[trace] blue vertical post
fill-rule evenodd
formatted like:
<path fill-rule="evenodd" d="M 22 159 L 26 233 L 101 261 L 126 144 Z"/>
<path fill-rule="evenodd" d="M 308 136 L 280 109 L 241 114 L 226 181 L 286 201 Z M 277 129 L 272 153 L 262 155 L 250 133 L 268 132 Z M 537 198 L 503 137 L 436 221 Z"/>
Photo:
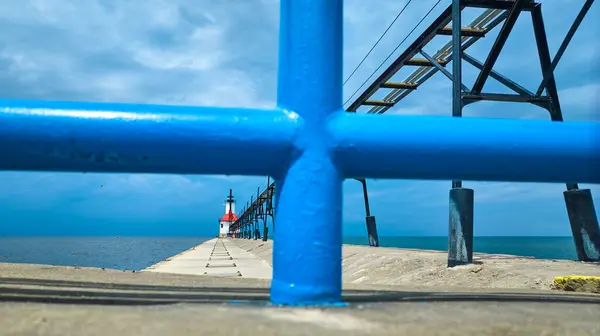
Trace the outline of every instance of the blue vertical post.
<path fill-rule="evenodd" d="M 278 227 L 275 233 L 273 264 L 273 279 L 271 285 L 271 301 L 276 304 L 298 305 L 338 303 L 341 299 L 342 179 L 342 175 L 332 160 L 327 121 L 333 114 L 342 113 L 342 0 L 282 0 L 280 7 L 280 32 L 278 104 L 280 108 L 296 112 L 302 119 L 303 125 L 296 138 L 293 158 L 286 171 L 277 177 L 277 219 Z"/>

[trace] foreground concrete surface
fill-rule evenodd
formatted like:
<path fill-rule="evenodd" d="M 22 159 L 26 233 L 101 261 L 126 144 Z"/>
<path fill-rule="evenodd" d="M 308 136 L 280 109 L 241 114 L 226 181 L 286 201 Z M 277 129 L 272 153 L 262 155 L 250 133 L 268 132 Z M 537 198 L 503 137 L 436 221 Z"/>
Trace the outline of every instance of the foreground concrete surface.
<path fill-rule="evenodd" d="M 600 263 L 587 263 L 564 260 L 547 260 L 503 255 L 475 254 L 474 259 L 475 263 L 471 265 L 447 268 L 447 252 L 391 248 L 374 248 L 366 246 L 343 245 L 343 282 L 350 284 L 368 284 L 387 285 L 445 287 L 492 288 L 509 288 L 550 289 L 556 277 L 572 275 L 585 276 L 600 276 Z M 241 239 L 231 240 L 243 249 L 263 259 L 272 266 L 272 241 L 260 241 Z"/>
<path fill-rule="evenodd" d="M 577 307 L 573 305 L 564 305 L 560 307 L 550 307 L 546 304 L 484 303 L 460 303 L 425 304 L 407 303 L 376 305 L 359 309 L 331 309 L 327 310 L 307 309 L 246 308 L 214 305 L 186 305 L 119 307 L 63 305 L 59 307 L 47 304 L 0 304 L 0 323 L 3 327 L 0 334 L 5 335 L 161 335 L 243 335 L 251 336 L 296 335 L 462 335 L 598 335 L 600 331 L 597 320 L 599 311 L 597 307 Z"/>
<path fill-rule="evenodd" d="M 219 277 L 147 272 L 126 272 L 101 269 L 0 263 L 0 335 L 254 335 L 258 336 L 283 335 L 600 335 L 600 295 L 518 289 L 509 291 L 496 289 L 457 290 L 449 286 L 420 288 L 407 286 L 345 285 L 344 300 L 350 304 L 346 307 L 321 309 L 311 308 L 283 308 L 267 306 L 269 280 L 240 277 Z"/>

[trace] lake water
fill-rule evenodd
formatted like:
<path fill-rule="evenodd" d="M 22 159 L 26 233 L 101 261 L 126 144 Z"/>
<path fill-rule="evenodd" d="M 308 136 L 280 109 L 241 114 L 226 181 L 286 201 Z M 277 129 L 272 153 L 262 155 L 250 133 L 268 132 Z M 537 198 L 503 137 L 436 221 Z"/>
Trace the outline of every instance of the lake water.
<path fill-rule="evenodd" d="M 141 270 L 158 262 L 202 243 L 211 238 L 205 237 L 0 237 L 0 262 L 27 263 L 89 267 L 99 267 L 123 270 Z M 475 237 L 473 249 L 477 252 L 507 254 L 552 259 L 577 259 L 572 237 Z M 436 250 L 447 250 L 448 237 L 380 237 L 380 246 Z M 344 237 L 344 243 L 349 244 L 368 245 L 367 241 L 366 237 Z"/>
<path fill-rule="evenodd" d="M 572 237 L 474 237 L 473 247 L 475 252 L 498 254 L 506 254 L 533 257 L 543 259 L 561 259 L 576 260 L 577 256 L 573 239 Z M 444 236 L 442 237 L 380 237 L 380 246 L 435 250 L 447 251 L 448 242 L 448 238 Z M 345 237 L 343 241 L 346 244 L 369 245 L 366 236 L 364 237 Z"/>

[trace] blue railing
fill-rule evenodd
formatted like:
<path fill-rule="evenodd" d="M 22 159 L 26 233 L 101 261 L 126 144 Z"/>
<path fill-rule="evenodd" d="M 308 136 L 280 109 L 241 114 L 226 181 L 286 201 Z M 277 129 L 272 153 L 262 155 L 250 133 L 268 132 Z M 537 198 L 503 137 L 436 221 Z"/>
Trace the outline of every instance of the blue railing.
<path fill-rule="evenodd" d="M 600 183 L 600 123 L 584 123 L 414 116 L 353 114 L 342 111 L 342 0 L 281 0 L 281 9 L 278 92 L 278 109 L 270 110 L 119 104 L 28 101 L 0 101 L 0 170 L 32 170 L 199 174 L 271 175 L 277 180 L 277 229 L 275 234 L 271 299 L 274 303 L 293 305 L 338 303 L 341 299 L 342 182 L 344 178 L 357 177 L 554 182 Z"/>

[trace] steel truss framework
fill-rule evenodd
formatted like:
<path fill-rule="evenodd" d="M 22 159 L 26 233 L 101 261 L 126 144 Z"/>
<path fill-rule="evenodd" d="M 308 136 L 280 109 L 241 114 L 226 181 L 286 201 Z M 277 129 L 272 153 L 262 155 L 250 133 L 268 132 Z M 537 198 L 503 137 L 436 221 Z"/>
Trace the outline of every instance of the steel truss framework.
<path fill-rule="evenodd" d="M 370 107 L 366 113 L 381 114 L 393 107 L 439 71 L 453 82 L 453 97 L 452 116 L 462 117 L 462 107 L 480 101 L 496 101 L 530 103 L 545 109 L 549 112 L 551 120 L 562 122 L 563 118 L 554 77 L 554 71 L 565 50 L 595 0 L 586 0 L 553 59 L 551 61 L 541 10 L 541 4 L 528 0 L 463 0 L 453 2 L 433 22 L 346 110 L 354 113 L 362 106 Z M 492 69 L 519 16 L 523 11 L 531 14 L 534 31 L 543 77 L 536 93 L 532 92 Z M 579 189 L 577 183 L 567 183 L 567 190 L 564 195 L 578 257 L 582 261 L 600 260 L 600 233 L 591 195 L 590 189 Z M 474 193 L 472 189 L 462 188 L 462 181 L 454 180 L 450 193 L 449 238 L 448 266 L 472 263 L 473 247 L 473 213 Z M 263 233 L 266 229 L 266 217 L 273 214 L 274 182 L 246 207 L 239 219 L 232 228 L 232 233 L 239 237 L 259 239 L 260 234 L 252 234 L 258 226 L 259 219 L 263 219 Z M 483 63 L 466 53 L 467 49 L 499 26 L 500 30 L 492 47 Z M 379 246 L 379 242 L 375 219 L 370 212 L 366 180 L 362 178 L 355 178 L 362 184 L 364 196 L 368 245 Z M 452 62 L 452 73 L 446 68 L 455 55 L 481 71 L 472 88 L 467 88 L 462 82 L 462 62 Z M 515 92 L 515 94 L 483 93 L 483 88 L 489 76 Z M 434 54 L 429 56 L 423 49 L 438 35 L 449 35 L 452 39 Z M 461 25 L 461 14 L 464 8 L 485 8 L 483 13 L 466 26 Z M 405 80 L 398 82 L 389 81 L 404 67 L 416 68 Z M 389 91 L 382 100 L 369 99 L 381 89 Z M 414 57 L 420 54 L 422 58 Z"/>
<path fill-rule="evenodd" d="M 381 114 L 390 109 L 439 71 L 452 81 L 452 116 L 462 117 L 462 107 L 480 101 L 494 101 L 531 103 L 547 110 L 552 121 L 564 121 L 554 77 L 554 71 L 573 36 L 595 0 L 586 0 L 553 59 L 551 59 L 540 4 L 530 0 L 455 0 L 348 108 L 347 112 L 356 112 L 361 105 L 370 107 L 367 113 Z M 524 12 L 530 12 L 543 77 L 535 94 L 514 81 L 493 70 L 499 55 L 519 16 Z M 566 183 L 565 200 L 578 257 L 582 261 L 600 261 L 600 232 L 590 189 L 579 189 L 577 182 Z M 450 195 L 448 266 L 472 263 L 473 247 L 473 211 L 474 193 L 472 189 L 462 188 L 462 180 L 453 180 Z M 500 31 L 483 63 L 466 53 L 465 50 L 502 23 Z M 462 62 L 452 62 L 452 73 L 446 67 L 456 56 L 480 70 L 473 87 L 469 89 L 462 82 Z M 431 56 L 422 49 L 437 35 L 450 35 L 452 40 Z M 514 94 L 483 93 L 483 87 L 490 76 L 514 92 Z M 468 7 L 486 8 L 484 12 L 467 26 L 461 26 L 461 11 Z M 407 66 L 416 68 L 403 82 L 389 82 L 396 73 Z M 372 96 L 381 89 L 391 89 L 382 100 L 370 100 Z M 368 208 L 368 197 L 365 191 L 365 204 L 367 208 L 367 218 L 371 217 Z M 424 58 L 415 58 L 419 54 Z"/>
<path fill-rule="evenodd" d="M 229 236 L 240 238 L 252 239 L 256 240 L 262 238 L 265 242 L 268 238 L 268 219 L 271 219 L 273 230 L 275 227 L 275 220 L 274 213 L 275 207 L 273 202 L 275 191 L 275 183 L 270 183 L 270 177 L 268 177 L 267 187 L 261 192 L 259 187 L 255 199 L 253 195 L 250 201 L 242 210 L 238 219 L 230 227 L 230 231 Z M 262 221 L 262 233 L 259 227 Z"/>
<path fill-rule="evenodd" d="M 262 236 L 263 241 L 268 240 L 268 219 L 270 216 L 273 229 L 275 228 L 274 203 L 276 183 L 270 183 L 270 177 L 268 177 L 267 187 L 261 192 L 259 187 L 256 198 L 251 197 L 250 204 L 246 204 L 237 220 L 230 227 L 229 236 L 233 237 L 251 239 L 258 239 Z M 379 240 L 374 216 L 371 216 L 368 198 L 366 179 L 356 178 L 362 185 L 365 204 L 367 231 L 368 244 L 375 247 L 379 247 Z M 263 224 L 262 234 L 259 228 L 261 219 Z"/>
<path fill-rule="evenodd" d="M 344 179 L 358 177 L 368 178 L 534 182 L 563 182 L 600 183 L 600 159 L 597 155 L 599 123 L 557 122 L 550 121 L 386 115 L 372 115 L 344 112 L 342 101 L 343 0 L 282 0 L 280 4 L 280 33 L 277 108 L 266 109 L 49 101 L 0 100 L 0 171 L 49 171 L 272 176 L 276 181 L 275 214 L 277 224 L 273 248 L 273 275 L 270 287 L 270 300 L 277 305 L 338 305 L 342 299 L 342 184 Z M 371 165 L 382 160 L 386 165 Z M 448 164 L 457 160 L 461 165 Z"/>

